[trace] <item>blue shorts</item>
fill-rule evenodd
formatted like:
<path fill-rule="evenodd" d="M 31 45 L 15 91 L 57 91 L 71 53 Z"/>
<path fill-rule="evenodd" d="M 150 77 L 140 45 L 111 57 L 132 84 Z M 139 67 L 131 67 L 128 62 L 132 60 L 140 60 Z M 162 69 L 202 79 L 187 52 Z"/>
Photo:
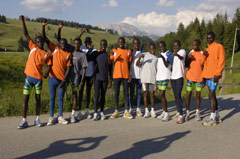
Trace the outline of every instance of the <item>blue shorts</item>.
<path fill-rule="evenodd" d="M 215 84 L 214 82 L 214 78 L 209 78 L 211 79 L 206 79 L 207 86 L 208 86 L 210 90 L 216 90 L 216 89 L 218 85 L 218 80 Z"/>
<path fill-rule="evenodd" d="M 28 76 L 26 74 L 26 77 L 24 85 L 23 94 L 26 95 L 30 95 L 32 88 L 35 87 L 36 94 L 41 94 L 42 86 L 42 80 Z"/>

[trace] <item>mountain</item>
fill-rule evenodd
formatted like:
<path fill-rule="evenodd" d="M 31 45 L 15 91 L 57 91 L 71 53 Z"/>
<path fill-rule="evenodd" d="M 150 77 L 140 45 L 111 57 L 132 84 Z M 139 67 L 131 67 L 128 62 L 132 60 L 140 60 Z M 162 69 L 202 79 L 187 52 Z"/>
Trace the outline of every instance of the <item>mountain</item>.
<path fill-rule="evenodd" d="M 143 31 L 132 25 L 125 23 L 114 23 L 107 25 L 101 24 L 97 24 L 97 27 L 104 29 L 110 29 L 114 31 L 115 32 L 117 31 L 118 34 L 124 36 L 147 36 L 153 40 L 157 40 L 159 37 L 155 35 L 151 34 L 146 33 L 148 32 Z"/>

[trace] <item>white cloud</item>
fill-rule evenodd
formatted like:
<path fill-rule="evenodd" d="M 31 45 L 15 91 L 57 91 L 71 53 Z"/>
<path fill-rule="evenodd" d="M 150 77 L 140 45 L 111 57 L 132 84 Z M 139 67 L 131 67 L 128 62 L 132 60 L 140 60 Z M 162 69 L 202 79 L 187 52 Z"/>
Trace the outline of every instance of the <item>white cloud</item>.
<path fill-rule="evenodd" d="M 126 23 L 136 26 L 139 30 L 140 29 L 148 33 L 156 35 L 161 36 L 172 31 L 176 31 L 179 24 L 181 22 L 186 26 L 197 17 L 200 21 L 203 19 L 206 21 L 211 20 L 214 18 L 217 13 L 219 13 L 224 14 L 226 10 L 228 14 L 228 15 L 232 16 L 235 12 L 237 7 L 240 7 L 240 1 L 238 0 L 205 0 L 198 5 L 196 6 L 191 6 L 187 8 L 186 7 L 184 8 L 178 9 L 176 14 L 171 14 L 171 15 L 163 13 L 160 14 L 153 11 L 145 14 L 141 13 L 136 17 L 125 17 L 123 21 L 121 22 Z M 162 6 L 167 3 L 172 1 L 159 0 L 158 5 L 162 4 Z"/>
<path fill-rule="evenodd" d="M 102 4 L 101 7 L 106 7 L 115 8 L 119 6 L 119 2 L 118 4 L 117 0 L 109 0 L 107 4 Z"/>
<path fill-rule="evenodd" d="M 71 6 L 72 4 L 73 3 L 69 0 L 23 0 L 19 3 L 28 9 L 31 10 L 43 12 L 61 12 L 65 9 Z"/>
<path fill-rule="evenodd" d="M 157 3 L 158 6 L 161 7 L 169 7 L 174 6 L 174 0 L 159 0 Z"/>

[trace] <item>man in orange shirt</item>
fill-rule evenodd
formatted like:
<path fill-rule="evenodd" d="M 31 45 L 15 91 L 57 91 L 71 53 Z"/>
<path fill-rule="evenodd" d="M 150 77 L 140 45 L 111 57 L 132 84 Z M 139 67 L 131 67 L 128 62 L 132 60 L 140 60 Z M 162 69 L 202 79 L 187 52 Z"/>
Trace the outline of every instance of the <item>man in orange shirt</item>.
<path fill-rule="evenodd" d="M 58 106 L 59 110 L 58 119 L 58 123 L 64 124 L 68 124 L 68 121 L 63 118 L 63 113 L 62 115 L 63 109 L 63 98 L 65 90 L 65 82 L 67 78 L 70 69 L 72 56 L 70 52 L 67 51 L 67 46 L 68 44 L 66 39 L 62 38 L 60 41 L 60 47 L 57 46 L 51 42 L 49 40 L 46 36 L 45 30 L 45 26 L 49 23 L 46 20 L 42 25 L 42 31 L 43 37 L 52 53 L 51 55 L 53 64 L 52 67 L 50 74 L 49 80 L 50 100 L 50 116 L 49 120 L 47 124 L 49 126 L 54 124 L 54 107 L 55 103 L 56 89 L 58 89 Z"/>
<path fill-rule="evenodd" d="M 125 39 L 122 37 L 121 36 L 118 40 L 118 48 L 112 50 L 113 54 L 113 55 L 110 56 L 110 60 L 114 60 L 114 68 L 113 77 L 114 81 L 115 99 L 115 111 L 111 116 L 111 118 L 117 118 L 119 115 L 118 111 L 119 101 L 119 94 L 121 82 L 123 84 L 124 98 L 125 107 L 124 118 L 131 119 L 133 118 L 131 114 L 128 111 L 128 84 L 130 76 L 129 73 L 129 64 L 131 61 L 131 51 L 126 49 L 125 49 L 124 45 L 125 43 Z"/>
<path fill-rule="evenodd" d="M 205 126 L 213 126 L 217 125 L 217 123 L 221 122 L 218 109 L 218 104 L 216 96 L 216 91 L 215 93 L 218 83 L 219 79 L 221 78 L 223 69 L 224 69 L 225 63 L 225 53 L 224 48 L 222 45 L 215 42 L 215 34 L 212 32 L 208 32 L 207 37 L 208 47 L 204 53 L 206 59 L 204 63 L 204 67 L 202 75 L 202 77 L 206 79 L 207 85 L 209 89 L 209 97 L 211 105 L 211 114 L 210 119 L 205 121 L 203 124 Z"/>
<path fill-rule="evenodd" d="M 36 43 L 33 42 L 30 37 L 27 30 L 25 23 L 24 16 L 21 15 L 19 18 L 22 22 L 24 34 L 28 42 L 28 45 L 30 49 L 30 53 L 26 64 L 25 71 L 26 76 L 23 93 L 24 94 L 23 109 L 23 120 L 19 126 L 17 127 L 20 129 L 26 128 L 28 127 L 28 123 L 26 120 L 27 111 L 28 107 L 28 103 L 32 87 L 35 87 L 35 91 L 36 91 L 35 95 L 36 103 L 36 114 L 37 116 L 35 122 L 34 120 L 34 125 L 41 127 L 42 125 L 39 118 L 41 103 L 41 97 L 42 81 L 42 77 L 47 78 L 52 65 L 50 57 L 50 53 L 44 50 L 44 41 L 43 37 L 37 35 L 36 40 L 35 38 Z M 46 71 L 43 76 L 42 70 L 44 65 L 45 63 L 48 67 Z"/>
<path fill-rule="evenodd" d="M 202 81 L 202 71 L 204 59 L 204 56 L 202 51 L 200 51 L 200 45 L 201 43 L 199 39 L 193 41 L 192 46 L 193 50 L 189 53 L 187 58 L 191 61 L 191 62 L 186 75 L 187 81 L 187 89 L 186 108 L 186 114 L 185 121 L 187 121 L 190 119 L 190 115 L 189 111 L 190 103 L 192 92 L 194 85 L 196 85 L 196 110 L 195 119 L 198 121 L 202 120 L 201 119 L 199 110 L 200 108 L 201 93 Z"/>

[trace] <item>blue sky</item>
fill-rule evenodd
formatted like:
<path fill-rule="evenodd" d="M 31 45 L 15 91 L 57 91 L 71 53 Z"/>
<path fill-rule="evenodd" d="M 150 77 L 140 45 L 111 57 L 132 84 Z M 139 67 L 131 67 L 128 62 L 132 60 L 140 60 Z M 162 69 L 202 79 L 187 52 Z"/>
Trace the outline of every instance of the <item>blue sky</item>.
<path fill-rule="evenodd" d="M 231 20 L 231 18 L 235 12 L 236 8 L 240 6 L 240 0 L 8 0 L 1 3 L 0 8 L 0 14 L 7 16 L 5 17 L 16 18 L 22 14 L 31 18 L 41 17 L 61 19 L 66 20 L 93 25 L 100 24 L 120 23 L 121 22 L 127 23 L 135 26 L 140 29 L 152 34 L 162 35 L 171 31 L 175 31 L 179 23 L 182 22 L 185 26 L 196 17 L 200 19 L 204 18 L 207 21 L 212 19 L 218 13 L 224 14 L 226 10 Z"/>

